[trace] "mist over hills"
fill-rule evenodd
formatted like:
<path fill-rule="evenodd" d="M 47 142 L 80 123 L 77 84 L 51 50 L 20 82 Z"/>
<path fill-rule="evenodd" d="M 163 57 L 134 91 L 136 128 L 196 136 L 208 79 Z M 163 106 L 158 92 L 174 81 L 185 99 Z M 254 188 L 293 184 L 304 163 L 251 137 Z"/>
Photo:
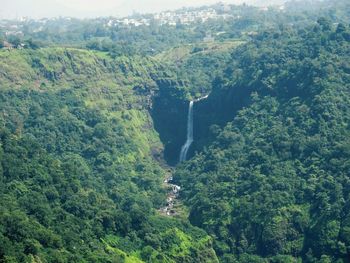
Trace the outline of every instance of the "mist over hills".
<path fill-rule="evenodd" d="M 171 0 L 165 1 L 153 0 L 131 1 L 117 1 L 117 2 L 108 0 L 96 1 L 80 1 L 52 0 L 47 1 L 41 0 L 3 0 L 2 5 L 3 7 L 0 12 L 0 18 L 5 19 L 12 19 L 22 17 L 40 18 L 47 17 L 54 17 L 65 16 L 83 18 L 105 16 L 125 16 L 130 15 L 134 12 L 145 13 L 152 13 L 161 11 L 178 9 L 182 7 L 188 7 L 214 4 L 220 1 L 213 0 L 189 1 L 175 1 Z M 269 1 L 253 0 L 247 1 L 238 0 L 234 1 L 226 1 L 227 4 L 240 4 L 245 3 L 254 5 L 263 6 L 279 4 L 283 4 L 285 0 L 273 0 Z"/>

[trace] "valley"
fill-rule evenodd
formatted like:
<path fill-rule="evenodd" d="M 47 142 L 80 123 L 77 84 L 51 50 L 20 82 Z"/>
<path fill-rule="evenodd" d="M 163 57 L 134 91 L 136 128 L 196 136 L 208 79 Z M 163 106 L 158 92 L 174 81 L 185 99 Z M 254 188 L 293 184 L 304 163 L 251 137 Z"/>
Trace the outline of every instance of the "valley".
<path fill-rule="evenodd" d="M 157 23 L 150 18 L 146 24 L 139 25 L 110 22 L 115 18 L 83 19 L 48 19 L 39 31 L 34 30 L 39 22 L 32 20 L 1 22 L 0 31 L 0 58 L 0 263 L 28 262 L 33 263 L 99 262 L 210 263 L 271 263 L 298 262 L 347 263 L 350 257 L 350 15 L 349 1 L 294 1 L 286 3 L 284 9 L 273 7 L 265 9 L 247 5 L 229 5 L 223 12 L 218 4 L 210 7 L 219 16 L 214 18 L 175 25 Z M 205 9 L 179 10 L 177 16 L 200 14 Z M 21 28 L 21 35 L 5 34 L 14 24 Z M 143 15 L 128 18 L 143 22 Z"/>

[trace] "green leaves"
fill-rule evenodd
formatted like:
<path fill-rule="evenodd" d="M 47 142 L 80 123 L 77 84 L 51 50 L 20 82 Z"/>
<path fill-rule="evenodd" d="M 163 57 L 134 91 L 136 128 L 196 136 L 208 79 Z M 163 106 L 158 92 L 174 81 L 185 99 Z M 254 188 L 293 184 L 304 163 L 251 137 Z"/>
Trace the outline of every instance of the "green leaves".
<path fill-rule="evenodd" d="M 349 119 L 350 115 L 348 77 L 342 66 L 350 57 L 343 52 L 348 52 L 350 47 L 345 40 L 333 39 L 334 32 L 325 21 L 321 19 L 323 31 L 322 36 L 311 33 L 280 35 L 278 41 L 268 36 L 239 48 L 233 54 L 234 59 L 227 68 L 225 86 L 216 87 L 208 100 L 203 103 L 201 110 L 211 109 L 212 123 L 223 123 L 221 129 L 214 125 L 214 141 L 207 140 L 205 149 L 177 169 L 174 179 L 183 187 L 182 196 L 189 207 L 191 223 L 203 228 L 214 237 L 214 245 L 223 261 L 228 260 L 230 254 L 236 255 L 235 259 L 239 262 L 296 262 L 302 259 L 306 261 L 345 262 L 348 253 L 347 222 L 348 206 L 345 201 L 349 197 L 348 162 L 347 146 L 349 139 Z M 251 99 L 247 100 L 247 93 L 251 94 Z"/>
<path fill-rule="evenodd" d="M 199 258 L 203 262 L 216 262 L 216 256 L 210 243 L 200 243 L 208 237 L 204 232 L 196 233 L 193 227 L 184 222 L 157 215 L 156 210 L 165 202 L 166 190 L 161 187 L 166 170 L 152 156 L 160 156 L 162 146 L 157 134 L 153 129 L 151 117 L 148 111 L 151 103 L 151 96 L 157 88 L 156 81 L 165 73 L 156 71 L 163 68 L 150 58 L 119 57 L 113 60 L 100 53 L 69 49 L 49 49 L 14 51 L 13 56 L 6 58 L 0 53 L 0 61 L 23 61 L 27 66 L 19 67 L 25 78 L 13 67 L 4 68 L 4 72 L 22 79 L 29 87 L 16 86 L 12 78 L 10 82 L 0 75 L 0 124 L 0 246 L 0 261 L 11 262 L 117 262 L 140 262 L 144 259 L 154 262 L 181 262 L 183 258 L 190 262 Z M 163 239 L 167 239 L 167 224 L 182 238 L 170 241 L 169 247 L 161 247 Z M 101 241 L 107 234 L 116 237 L 120 242 Z M 35 82 L 32 78 L 32 69 L 39 80 Z"/>

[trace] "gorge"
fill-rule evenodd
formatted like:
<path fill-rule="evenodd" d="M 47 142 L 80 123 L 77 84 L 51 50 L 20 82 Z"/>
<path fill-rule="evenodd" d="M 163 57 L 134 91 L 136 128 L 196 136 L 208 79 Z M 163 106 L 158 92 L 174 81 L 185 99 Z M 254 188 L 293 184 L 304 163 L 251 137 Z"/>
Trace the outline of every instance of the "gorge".
<path fill-rule="evenodd" d="M 177 27 L 154 24 L 137 27 L 100 27 L 98 21 L 73 20 L 62 25 L 68 32 L 57 31 L 63 20 L 54 21 L 40 32 L 27 32 L 34 21 L 22 22 L 24 38 L 18 39 L 5 35 L 6 45 L 0 49 L 0 263 L 26 262 L 159 263 L 201 262 L 206 263 L 295 263 L 347 263 L 350 258 L 350 29 L 350 6 L 348 0 L 324 0 L 338 12 L 329 10 L 306 14 L 293 9 L 263 11 L 245 6 L 233 8 L 235 19 L 216 23 L 211 21 Z M 203 42 L 206 32 L 211 32 L 214 40 Z M 9 41 L 20 42 L 24 45 L 8 46 Z M 35 46 L 36 40 L 42 40 L 41 47 Z"/>

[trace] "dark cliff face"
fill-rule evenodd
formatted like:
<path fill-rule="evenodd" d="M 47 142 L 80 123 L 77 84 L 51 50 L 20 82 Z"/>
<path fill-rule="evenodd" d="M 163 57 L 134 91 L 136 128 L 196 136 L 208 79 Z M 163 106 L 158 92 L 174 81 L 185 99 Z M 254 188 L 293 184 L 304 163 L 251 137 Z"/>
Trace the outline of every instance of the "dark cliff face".
<path fill-rule="evenodd" d="M 163 79 L 156 82 L 159 88 L 158 93 L 153 98 L 153 106 L 151 112 L 155 128 L 159 134 L 164 146 L 164 158 L 169 165 L 177 165 L 178 160 L 182 144 L 186 141 L 186 124 L 188 107 L 188 103 L 184 97 L 184 90 L 180 88 L 184 84 L 170 79 Z"/>
<path fill-rule="evenodd" d="M 186 84 L 170 79 L 162 79 L 157 81 L 158 91 L 152 98 L 152 107 L 151 112 L 155 128 L 159 134 L 164 146 L 164 158 L 169 165 L 176 165 L 179 160 L 179 154 L 181 150 L 181 146 L 185 143 L 186 139 L 188 107 L 189 100 L 186 97 L 186 89 L 182 87 Z M 215 139 L 215 124 L 222 128 L 227 122 L 232 121 L 237 111 L 250 104 L 250 90 L 243 89 L 234 91 L 225 89 L 219 79 L 213 82 L 213 88 L 211 93 L 208 98 L 198 101 L 194 103 L 194 141 L 188 153 L 188 157 L 193 156 L 195 152 L 202 150 L 205 146 Z"/>
<path fill-rule="evenodd" d="M 205 146 L 210 144 L 216 137 L 217 128 L 226 126 L 224 125 L 233 120 L 239 110 L 250 105 L 251 103 L 251 94 L 252 90 L 243 88 L 231 89 L 226 88 L 219 78 L 212 83 L 212 90 L 207 99 L 201 100 L 194 104 L 194 140 L 190 154 L 191 155 L 197 151 L 201 151 Z"/>

